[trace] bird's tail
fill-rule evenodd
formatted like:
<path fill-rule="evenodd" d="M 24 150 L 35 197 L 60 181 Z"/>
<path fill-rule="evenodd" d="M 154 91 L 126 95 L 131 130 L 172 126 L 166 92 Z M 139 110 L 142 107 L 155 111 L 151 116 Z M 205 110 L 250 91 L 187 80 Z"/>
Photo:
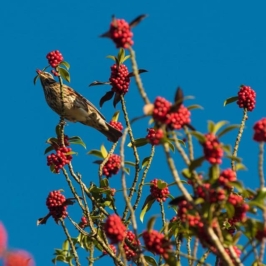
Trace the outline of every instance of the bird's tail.
<path fill-rule="evenodd" d="M 117 142 L 120 137 L 122 136 L 122 132 L 116 129 L 108 123 L 106 121 L 106 127 L 107 125 L 108 129 L 100 129 L 99 131 L 107 137 L 108 139 L 109 140 L 113 142 Z"/>

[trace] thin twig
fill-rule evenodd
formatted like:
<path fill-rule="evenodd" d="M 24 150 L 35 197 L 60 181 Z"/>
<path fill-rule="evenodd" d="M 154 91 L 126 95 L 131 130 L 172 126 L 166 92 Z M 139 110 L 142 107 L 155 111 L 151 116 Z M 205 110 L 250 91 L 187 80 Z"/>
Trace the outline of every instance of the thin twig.
<path fill-rule="evenodd" d="M 173 136 L 175 146 L 177 150 L 180 154 L 187 166 L 188 165 L 190 164 L 190 161 L 187 155 L 179 142 L 177 137 L 175 133 Z"/>
<path fill-rule="evenodd" d="M 199 239 L 197 238 L 195 238 L 195 242 L 194 243 L 192 255 L 193 257 L 197 257 L 198 246 L 199 244 Z"/>
<path fill-rule="evenodd" d="M 176 254 L 180 256 L 196 262 L 201 263 L 200 265 L 210 266 L 209 265 L 209 264 L 202 262 L 200 262 L 200 260 L 192 256 L 190 256 L 184 253 L 180 252 L 176 251 L 178 252 L 175 252 Z"/>
<path fill-rule="evenodd" d="M 259 158 L 258 167 L 259 171 L 260 185 L 260 189 L 263 189 L 265 186 L 265 181 L 263 168 L 264 156 L 264 142 L 260 142 L 259 147 Z"/>
<path fill-rule="evenodd" d="M 191 239 L 190 235 L 187 239 L 187 253 L 189 257 L 188 256 L 188 260 L 189 266 L 192 266 L 193 262 L 191 259 L 192 255 L 191 254 L 191 245 L 190 247 L 191 243 Z"/>
<path fill-rule="evenodd" d="M 161 212 L 162 223 L 163 227 L 165 226 L 166 222 L 165 218 L 165 214 L 163 202 L 160 201 L 159 203 Z"/>
<path fill-rule="evenodd" d="M 66 226 L 65 225 L 64 221 L 61 217 L 60 221 L 63 229 L 70 245 L 71 250 L 74 257 L 74 259 L 76 263 L 77 266 L 80 266 L 81 265 L 79 261 L 78 254 L 77 254 L 75 246 L 69 233 Z"/>
<path fill-rule="evenodd" d="M 230 254 L 232 258 L 233 262 L 234 260 L 234 265 L 241 266 L 243 266 L 243 264 L 242 264 L 240 259 L 237 255 L 232 245 L 230 245 L 229 248 Z"/>
<path fill-rule="evenodd" d="M 245 128 L 245 123 L 247 119 L 247 108 L 244 108 L 243 112 L 243 116 L 239 130 L 234 147 L 233 153 L 233 157 L 237 157 L 237 154 L 241 138 L 243 134 L 244 126 Z M 235 163 L 233 159 L 231 162 L 231 167 L 234 172 L 236 170 L 235 165 Z"/>
<path fill-rule="evenodd" d="M 193 147 L 192 137 L 187 127 L 188 126 L 184 126 L 184 129 L 186 134 L 187 140 L 189 151 L 189 155 L 190 161 L 193 161 L 194 160 L 194 156 Z"/>
<path fill-rule="evenodd" d="M 138 70 L 138 68 L 136 60 L 135 51 L 131 48 L 133 47 L 129 47 L 130 57 L 131 62 L 132 66 L 133 73 L 135 78 L 136 84 L 140 94 L 145 104 L 149 104 L 150 102 L 146 93 L 143 86 Z"/>
<path fill-rule="evenodd" d="M 200 259 L 197 265 L 195 266 L 199 266 L 203 265 L 204 262 L 207 258 L 210 253 L 210 250 L 209 249 L 207 250 L 206 251 Z"/>

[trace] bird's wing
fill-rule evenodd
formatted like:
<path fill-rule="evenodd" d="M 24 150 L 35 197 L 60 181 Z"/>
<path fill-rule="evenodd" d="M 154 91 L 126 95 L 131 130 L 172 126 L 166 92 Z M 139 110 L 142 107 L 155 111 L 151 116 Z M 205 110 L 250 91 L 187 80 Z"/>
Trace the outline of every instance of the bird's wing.
<path fill-rule="evenodd" d="M 95 110 L 100 116 L 101 117 L 105 120 L 106 120 L 105 118 L 97 108 L 88 100 L 80 94 L 79 93 L 75 91 L 71 88 L 65 85 L 64 84 L 65 89 L 71 94 L 75 95 L 76 96 L 74 101 L 73 103 L 74 107 L 81 108 L 82 108 L 87 111 L 89 111 L 88 108 L 88 106 L 90 106 L 95 109 Z"/>

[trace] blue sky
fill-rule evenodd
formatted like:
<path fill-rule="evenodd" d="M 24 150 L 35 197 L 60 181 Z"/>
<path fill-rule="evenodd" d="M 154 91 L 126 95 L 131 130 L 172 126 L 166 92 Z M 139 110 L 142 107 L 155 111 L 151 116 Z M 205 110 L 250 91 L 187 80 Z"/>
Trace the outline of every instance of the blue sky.
<path fill-rule="evenodd" d="M 105 56 L 118 53 L 109 39 L 102 39 L 97 37 L 107 30 L 112 14 L 130 21 L 140 14 L 148 14 L 147 18 L 134 30 L 134 47 L 139 67 L 147 69 L 149 72 L 142 75 L 145 88 L 152 102 L 158 94 L 172 101 L 176 87 L 180 85 L 186 95 L 194 95 L 195 99 L 186 104 L 196 103 L 204 106 L 204 110 L 194 110 L 192 116 L 192 122 L 199 131 L 207 132 L 207 120 L 227 120 L 233 123 L 239 123 L 243 112 L 234 104 L 224 108 L 223 101 L 230 96 L 236 95 L 240 84 L 250 85 L 257 93 L 256 109 L 250 114 L 239 152 L 248 171 L 239 173 L 239 178 L 248 186 L 252 188 L 258 185 L 257 170 L 257 161 L 258 147 L 252 140 L 252 127 L 254 122 L 265 116 L 264 100 L 265 96 L 266 38 L 264 32 L 266 23 L 265 12 L 266 5 L 264 1 L 199 1 L 135 1 L 131 2 L 119 1 L 61 1 L 10 1 L 2 2 L 0 19 L 1 39 L 1 70 L 2 103 L 0 108 L 2 115 L 1 146 L 1 191 L 0 217 L 8 231 L 10 247 L 26 249 L 33 254 L 38 266 L 50 265 L 54 248 L 59 248 L 64 239 L 63 230 L 50 219 L 46 226 L 36 226 L 36 219 L 46 214 L 45 200 L 51 190 L 63 188 L 66 196 L 71 196 L 63 176 L 50 174 L 43 151 L 46 147 L 45 140 L 54 135 L 54 129 L 59 117 L 47 107 L 40 83 L 34 86 L 32 81 L 35 75 L 36 68 L 42 68 L 47 65 L 46 54 L 52 50 L 59 49 L 71 66 L 71 86 L 88 98 L 97 106 L 100 98 L 110 87 L 100 87 L 88 88 L 88 84 L 95 80 L 107 80 L 112 62 Z M 87 184 L 91 181 L 97 182 L 97 166 L 92 164 L 94 158 L 85 154 L 89 149 L 98 149 L 103 142 L 110 149 L 110 144 L 95 130 L 76 124 L 69 124 L 65 132 L 70 136 L 79 135 L 87 145 L 87 151 L 80 147 L 74 147 L 80 153 L 73 160 L 74 168 L 81 173 Z M 173 179 L 165 166 L 165 161 L 160 146 L 156 153 L 155 159 L 146 181 L 161 178 L 170 183 Z M 126 99 L 130 118 L 141 115 L 143 105 L 133 81 Z M 147 120 L 137 122 L 133 127 L 136 137 L 146 136 Z M 115 110 L 110 103 L 106 103 L 101 110 L 109 121 Z M 76 206 L 69 206 L 69 213 L 75 219 L 80 220 L 81 213 Z M 232 132 L 221 141 L 233 144 L 237 132 Z M 111 186 L 120 189 L 120 175 L 111 179 Z M 142 159 L 149 154 L 149 147 L 144 147 L 140 152 Z M 175 153 L 176 161 L 182 171 L 183 166 L 179 155 Z M 128 147 L 127 160 L 133 160 L 132 152 Z M 171 194 L 178 195 L 178 190 L 171 187 Z M 159 209 L 154 208 L 150 213 L 157 214 Z M 229 162 L 225 161 L 223 167 L 229 167 Z M 129 187 L 132 176 L 127 177 Z M 150 192 L 147 186 L 145 193 Z M 73 237 L 76 232 L 72 229 Z"/>

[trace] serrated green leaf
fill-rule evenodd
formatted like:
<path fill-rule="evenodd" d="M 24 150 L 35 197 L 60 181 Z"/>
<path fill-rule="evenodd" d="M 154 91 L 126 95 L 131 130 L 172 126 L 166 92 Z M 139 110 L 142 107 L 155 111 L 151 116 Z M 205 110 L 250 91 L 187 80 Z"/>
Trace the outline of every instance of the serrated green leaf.
<path fill-rule="evenodd" d="M 196 104 L 195 105 L 191 105 L 187 107 L 188 110 L 199 109 L 205 109 L 201 106 Z"/>
<path fill-rule="evenodd" d="M 133 162 L 129 161 L 125 161 L 124 163 L 125 165 L 129 165 L 135 167 L 137 165 Z"/>
<path fill-rule="evenodd" d="M 69 72 L 65 69 L 61 67 L 59 67 L 57 68 L 60 74 L 60 76 L 68 82 L 70 82 L 70 76 Z"/>
<path fill-rule="evenodd" d="M 225 100 L 223 106 L 225 106 L 238 100 L 238 96 L 233 96 L 235 97 L 231 97 Z"/>
<path fill-rule="evenodd" d="M 192 171 L 197 168 L 201 166 L 205 159 L 203 156 L 201 157 L 200 157 L 190 162 L 189 169 L 191 171 Z"/>
<path fill-rule="evenodd" d="M 145 138 L 138 138 L 140 139 L 135 139 L 134 144 L 136 147 L 140 147 L 145 145 L 148 144 L 148 140 Z M 132 147 L 132 143 L 130 143 L 126 146 L 131 147 Z"/>
<path fill-rule="evenodd" d="M 247 169 L 244 164 L 241 163 L 237 163 L 235 166 L 235 170 L 237 171 L 242 170 L 247 170 Z"/>
<path fill-rule="evenodd" d="M 230 125 L 224 129 L 219 133 L 217 135 L 218 139 L 219 138 L 225 134 L 233 130 L 234 129 L 238 128 L 241 126 L 236 124 L 234 125 Z"/>
<path fill-rule="evenodd" d="M 105 158 L 108 156 L 108 153 L 104 145 L 101 145 L 100 150 L 104 159 Z"/>
<path fill-rule="evenodd" d="M 141 165 L 143 165 L 141 167 L 143 168 L 147 166 L 150 159 L 150 155 L 149 157 L 145 157 L 143 160 Z"/>
<path fill-rule="evenodd" d="M 156 260 L 152 257 L 148 256 L 144 256 L 145 261 L 147 262 L 149 266 L 157 266 L 157 264 Z"/>
<path fill-rule="evenodd" d="M 62 61 L 59 65 L 61 65 L 65 66 L 65 67 L 68 71 L 70 67 L 70 64 L 67 62 L 66 61 Z"/>
<path fill-rule="evenodd" d="M 220 128 L 229 123 L 227 122 L 229 121 L 221 121 L 217 123 L 216 123 L 213 129 L 213 132 L 210 133 L 213 133 L 215 136 L 216 134 L 219 130 Z"/>
<path fill-rule="evenodd" d="M 120 110 L 116 111 L 112 117 L 111 121 L 113 121 L 117 122 L 119 117 L 119 111 Z"/>
<path fill-rule="evenodd" d="M 143 220 L 146 213 L 151 207 L 152 205 L 155 201 L 155 199 L 150 195 L 148 195 L 145 200 L 144 205 L 143 203 L 142 209 L 140 215 L 140 220 L 143 224 Z"/>
<path fill-rule="evenodd" d="M 87 153 L 88 154 L 93 155 L 98 157 L 104 159 L 103 155 L 102 155 L 101 151 L 97 150 L 92 150 Z"/>
<path fill-rule="evenodd" d="M 44 152 L 44 154 L 48 154 L 47 153 L 54 150 L 54 147 L 52 146 L 50 146 L 46 148 Z"/>
<path fill-rule="evenodd" d="M 201 133 L 197 131 L 190 131 L 190 134 L 196 138 L 200 143 L 204 143 L 205 141 L 205 136 Z"/>
<path fill-rule="evenodd" d="M 156 216 L 152 216 L 147 223 L 147 229 L 148 231 L 152 230 L 156 220 Z"/>
<path fill-rule="evenodd" d="M 233 156 L 234 155 L 226 155 L 225 158 L 227 158 L 233 161 L 236 161 L 237 163 L 241 163 L 242 159 L 241 161 L 241 158 Z"/>

